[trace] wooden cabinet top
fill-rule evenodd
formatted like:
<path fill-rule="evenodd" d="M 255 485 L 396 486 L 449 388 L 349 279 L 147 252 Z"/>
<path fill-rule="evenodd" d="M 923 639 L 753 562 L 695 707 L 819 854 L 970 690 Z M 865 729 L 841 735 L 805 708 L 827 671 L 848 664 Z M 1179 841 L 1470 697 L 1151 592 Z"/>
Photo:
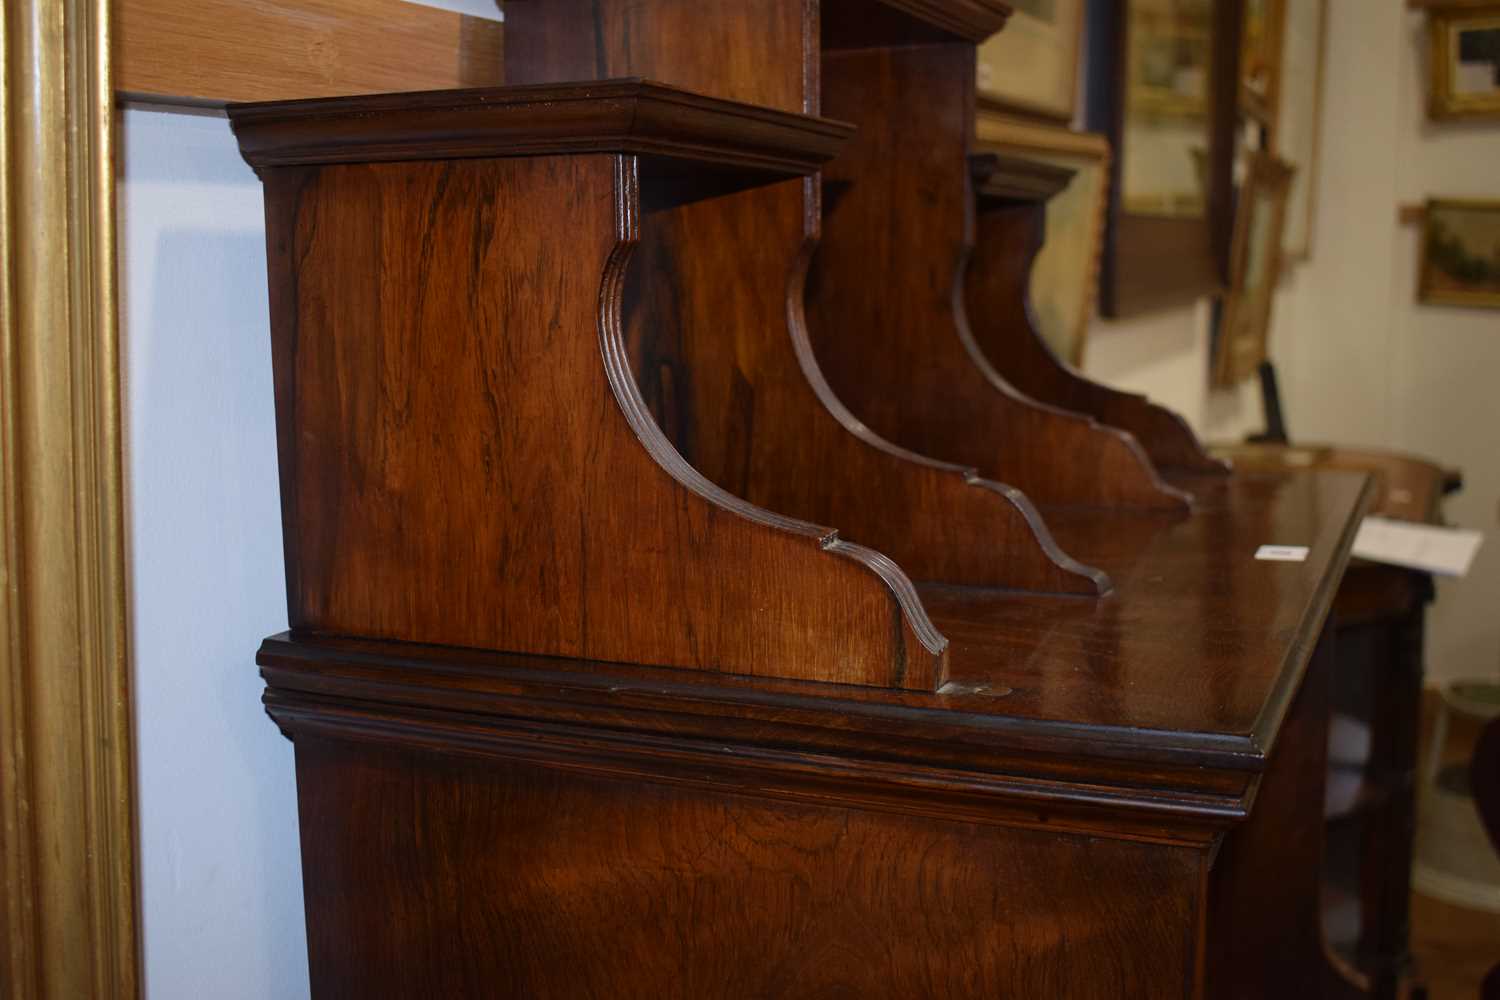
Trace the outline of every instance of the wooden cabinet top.
<path fill-rule="evenodd" d="M 1051 597 L 978 589 L 923 587 L 923 600 L 952 643 L 951 681 L 934 694 L 364 641 L 275 636 L 262 645 L 259 661 L 271 686 L 267 703 L 282 724 L 296 715 L 297 693 L 354 698 L 371 707 L 421 704 L 461 715 L 514 718 L 533 743 L 550 729 L 562 748 L 588 731 L 589 754 L 668 757 L 706 767 L 718 756 L 757 757 L 781 780 L 805 780 L 805 769 L 831 767 L 846 779 L 881 771 L 908 791 L 913 782 L 935 795 L 987 788 L 1064 802 L 1089 802 L 1222 823 L 1244 814 L 1322 628 L 1367 497 L 1368 477 L 1342 472 L 1214 476 L 1194 483 L 1200 505 L 1189 519 L 1098 517 L 1096 512 L 1054 512 L 1059 537 L 1110 571 L 1118 586 L 1106 599 Z M 1262 544 L 1304 545 L 1309 553 L 1302 563 L 1256 560 Z"/>
<path fill-rule="evenodd" d="M 834 155 L 853 127 L 824 119 L 709 97 L 650 81 L 633 78 L 582 83 L 390 94 L 230 105 L 227 110 L 243 154 L 253 167 L 582 153 L 620 153 L 790 175 L 809 173 Z"/>

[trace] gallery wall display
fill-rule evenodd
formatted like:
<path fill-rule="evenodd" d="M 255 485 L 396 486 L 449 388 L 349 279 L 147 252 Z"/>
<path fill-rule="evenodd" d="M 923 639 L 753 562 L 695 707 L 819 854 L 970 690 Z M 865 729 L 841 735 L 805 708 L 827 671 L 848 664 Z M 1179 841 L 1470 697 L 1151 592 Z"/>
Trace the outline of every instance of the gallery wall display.
<path fill-rule="evenodd" d="M 1418 282 L 1418 300 L 1425 304 L 1500 308 L 1500 200 L 1430 199 L 1426 205 L 1424 239 Z"/>
<path fill-rule="evenodd" d="M 1069 169 L 1074 173 L 1066 188 L 1047 202 L 1045 242 L 1034 263 L 1030 283 L 1030 303 L 1037 330 L 1057 357 L 1073 366 L 1081 366 L 1097 290 L 1097 277 L 1108 196 L 1110 149 L 1105 137 L 1033 121 L 1027 121 L 981 109 L 975 126 L 978 150 L 1008 154 Z"/>
<path fill-rule="evenodd" d="M 1014 0 L 1006 30 L 996 35 L 979 47 L 977 63 L 977 95 L 980 105 L 1061 122 L 1071 121 L 1076 107 L 1076 87 L 1081 49 L 1084 0 Z"/>
<path fill-rule="evenodd" d="M 1432 6 L 1429 10 L 1430 67 L 1429 114 L 1436 119 L 1486 119 L 1500 121 L 1500 4 Z"/>
<path fill-rule="evenodd" d="M 1232 161 L 1238 87 L 1237 70 L 1242 5 L 1236 0 L 1214 3 L 1209 0 L 1092 0 L 1088 10 L 1089 58 L 1086 109 L 1088 128 L 1106 135 L 1114 151 L 1110 198 L 1100 280 L 1100 312 L 1109 317 L 1129 316 L 1186 303 L 1222 289 L 1232 220 Z"/>
<path fill-rule="evenodd" d="M 1224 300 L 1214 375 L 1215 384 L 1229 386 L 1253 374 L 1265 357 L 1274 293 L 1282 263 L 1282 249 L 1288 190 L 1296 169 L 1270 155 L 1259 152 L 1250 159 L 1248 172 L 1239 194 L 1231 270 L 1231 284 Z"/>

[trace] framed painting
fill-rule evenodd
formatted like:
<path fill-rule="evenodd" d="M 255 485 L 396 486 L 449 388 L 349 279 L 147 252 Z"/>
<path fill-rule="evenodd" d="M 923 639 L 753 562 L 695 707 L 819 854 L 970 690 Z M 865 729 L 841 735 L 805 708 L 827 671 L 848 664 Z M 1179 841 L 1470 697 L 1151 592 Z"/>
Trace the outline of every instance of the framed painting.
<path fill-rule="evenodd" d="M 1299 262 L 1311 256 L 1315 210 L 1314 197 L 1319 149 L 1319 125 L 1322 101 L 1327 0 L 1282 0 L 1284 6 L 1277 108 L 1271 132 L 1271 152 L 1297 169 L 1289 188 L 1283 247 L 1288 262 Z"/>
<path fill-rule="evenodd" d="M 1200 0 L 1091 0 L 1088 12 L 1089 69 L 1086 100 L 1088 129 L 1105 134 L 1113 150 L 1105 240 L 1100 271 L 1100 311 L 1108 317 L 1123 317 L 1183 304 L 1222 290 L 1232 221 L 1232 164 L 1237 107 L 1240 4 Z"/>
<path fill-rule="evenodd" d="M 1430 62 L 1429 116 L 1438 119 L 1500 119 L 1500 4 L 1487 4 L 1480 6 L 1434 7 L 1429 10 Z"/>
<path fill-rule="evenodd" d="M 1082 44 L 1084 0 L 1012 0 L 1013 12 L 1004 29 L 979 46 L 977 60 L 977 92 L 980 105 L 1064 123 L 1072 120 L 1076 105 L 1077 80 Z"/>
<path fill-rule="evenodd" d="M 1260 362 L 1265 359 L 1272 306 L 1282 264 L 1282 250 L 1288 191 L 1295 168 L 1272 156 L 1264 153 L 1254 155 L 1240 191 L 1231 264 L 1231 283 L 1224 300 L 1213 382 L 1228 387 L 1254 374 Z"/>
<path fill-rule="evenodd" d="M 1097 293 L 1097 276 L 1108 196 L 1110 147 L 1103 135 L 1076 132 L 1064 127 L 1013 118 L 981 109 L 976 124 L 977 147 L 981 150 L 1006 153 L 1071 169 L 1074 174 L 1066 189 L 1047 202 L 1045 242 L 1032 267 L 1029 292 L 1037 330 L 1058 358 L 1080 368 Z"/>
<path fill-rule="evenodd" d="M 1240 53 L 1240 103 L 1242 112 L 1268 126 L 1272 124 L 1278 107 L 1284 25 L 1287 0 L 1244 0 Z"/>
<path fill-rule="evenodd" d="M 1424 304 L 1457 305 L 1500 309 L 1500 200 L 1431 199 L 1426 204 L 1423 248 L 1419 272 L 1418 301 Z"/>

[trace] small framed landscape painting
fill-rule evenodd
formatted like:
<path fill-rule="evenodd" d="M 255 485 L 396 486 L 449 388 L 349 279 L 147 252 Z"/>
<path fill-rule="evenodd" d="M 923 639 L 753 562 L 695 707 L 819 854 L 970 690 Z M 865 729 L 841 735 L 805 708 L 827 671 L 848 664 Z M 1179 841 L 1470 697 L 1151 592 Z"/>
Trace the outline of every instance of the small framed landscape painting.
<path fill-rule="evenodd" d="M 1480 118 L 1500 120 L 1500 4 L 1486 4 L 1481 6 L 1435 7 L 1430 10 L 1431 76 L 1429 95 L 1429 115 L 1437 119 Z"/>
<path fill-rule="evenodd" d="M 1011 0 L 1013 12 L 1004 29 L 978 47 L 977 92 L 980 105 L 1062 122 L 1069 122 L 1074 115 L 1082 37 L 1084 0 Z"/>
<path fill-rule="evenodd" d="M 1500 201 L 1432 199 L 1427 203 L 1425 215 L 1425 235 L 1418 282 L 1418 299 L 1420 303 L 1500 308 Z"/>

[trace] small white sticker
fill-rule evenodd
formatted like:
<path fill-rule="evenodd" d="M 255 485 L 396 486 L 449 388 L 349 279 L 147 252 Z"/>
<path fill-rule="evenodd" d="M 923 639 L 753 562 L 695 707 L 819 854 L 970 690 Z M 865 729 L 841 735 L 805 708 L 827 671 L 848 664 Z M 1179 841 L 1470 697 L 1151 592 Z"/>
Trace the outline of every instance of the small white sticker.
<path fill-rule="evenodd" d="M 1255 558 L 1259 560 L 1300 562 L 1305 560 L 1310 549 L 1305 546 L 1275 545 L 1263 545 L 1258 548 Z"/>

